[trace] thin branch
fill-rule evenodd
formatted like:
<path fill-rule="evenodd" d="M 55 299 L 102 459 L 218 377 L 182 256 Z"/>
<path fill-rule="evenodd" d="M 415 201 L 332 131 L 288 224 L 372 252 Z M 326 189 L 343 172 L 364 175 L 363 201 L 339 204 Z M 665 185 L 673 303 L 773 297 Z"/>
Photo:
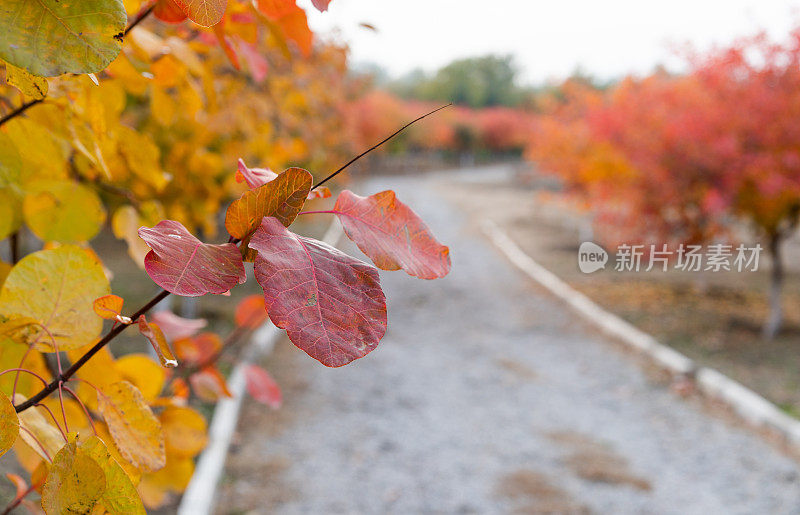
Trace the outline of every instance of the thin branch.
<path fill-rule="evenodd" d="M 20 236 L 19 231 L 15 231 L 10 237 L 10 241 L 9 242 L 11 250 L 11 257 L 12 265 L 17 263 L 20 258 Z"/>
<path fill-rule="evenodd" d="M 21 412 L 38 403 L 58 388 L 60 384 L 69 380 L 89 359 L 128 327 L 128 325 L 120 324 L 112 329 L 87 352 L 73 363 L 71 367 L 55 378 L 44 388 L 35 395 L 24 402 L 14 407 L 17 413 Z M 153 307 L 170 294 L 167 290 L 163 290 L 155 296 L 130 317 L 135 320 L 141 315 L 146 313 Z"/>
<path fill-rule="evenodd" d="M 155 8 L 155 3 L 154 3 L 139 13 L 133 21 L 128 25 L 123 33 L 123 36 L 127 36 L 129 32 L 145 19 L 152 13 Z"/>
<path fill-rule="evenodd" d="M 317 188 L 325 183 L 343 171 L 352 164 L 372 151 L 376 149 L 396 136 L 412 125 L 421 120 L 435 113 L 452 105 L 452 103 L 449 103 L 423 115 L 408 123 L 380 142 L 376 144 L 352 159 L 337 170 L 329 175 L 312 187 L 312 190 Z"/>
<path fill-rule="evenodd" d="M 13 111 L 6 115 L 0 118 L 0 126 L 1 126 L 16 117 L 24 113 L 28 109 L 33 106 L 42 102 L 42 98 L 24 103 Z"/>
<path fill-rule="evenodd" d="M 3 511 L 1 515 L 9 515 L 16 507 L 20 505 L 25 498 L 26 497 L 35 490 L 38 485 L 32 483 L 20 496 L 16 497 L 12 501 Z"/>

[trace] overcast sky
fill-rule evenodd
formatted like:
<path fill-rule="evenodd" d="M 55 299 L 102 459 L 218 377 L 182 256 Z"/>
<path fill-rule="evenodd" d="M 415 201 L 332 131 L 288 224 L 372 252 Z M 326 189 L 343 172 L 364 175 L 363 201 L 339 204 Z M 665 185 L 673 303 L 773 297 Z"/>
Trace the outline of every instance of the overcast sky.
<path fill-rule="evenodd" d="M 602 78 L 613 78 L 629 73 L 645 73 L 661 62 L 674 70 L 679 62 L 673 57 L 675 45 L 690 42 L 700 49 L 730 42 L 738 36 L 749 35 L 762 28 L 777 38 L 784 37 L 800 18 L 800 0 L 433 0 L 333 0 L 327 13 L 319 13 L 310 6 L 310 0 L 300 0 L 300 5 L 307 6 L 311 29 L 349 42 L 354 63 L 376 62 L 396 76 L 418 67 L 434 70 L 456 58 L 494 53 L 514 54 L 524 83 L 540 83 L 549 78 L 563 78 L 579 67 Z M 361 21 L 376 26 L 378 33 L 359 27 Z"/>

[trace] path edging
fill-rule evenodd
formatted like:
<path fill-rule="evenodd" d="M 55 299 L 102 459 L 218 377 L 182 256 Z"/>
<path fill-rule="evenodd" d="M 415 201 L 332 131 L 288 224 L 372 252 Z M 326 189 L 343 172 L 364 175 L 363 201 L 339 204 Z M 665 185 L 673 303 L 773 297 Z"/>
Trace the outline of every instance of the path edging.
<path fill-rule="evenodd" d="M 565 303 L 577 313 L 609 335 L 640 352 L 657 365 L 675 376 L 683 376 L 694 380 L 697 389 L 707 396 L 727 405 L 744 420 L 757 427 L 769 429 L 781 435 L 790 446 L 800 449 L 800 422 L 786 414 L 774 404 L 740 383 L 711 368 L 700 366 L 683 354 L 658 342 L 655 338 L 615 315 L 605 310 L 530 257 L 500 228 L 491 220 L 484 219 L 480 223 L 481 229 L 494 245 L 519 269 Z"/>
<path fill-rule="evenodd" d="M 214 509 L 218 485 L 223 473 L 228 451 L 237 426 L 246 389 L 245 369 L 251 363 L 270 354 L 274 346 L 284 333 L 268 321 L 253 334 L 249 345 L 228 380 L 227 385 L 232 397 L 221 399 L 215 408 L 208 434 L 208 443 L 198 460 L 190 482 L 182 497 L 177 510 L 178 515 L 210 515 Z M 334 247 L 344 232 L 338 220 L 334 219 L 321 240 Z"/>

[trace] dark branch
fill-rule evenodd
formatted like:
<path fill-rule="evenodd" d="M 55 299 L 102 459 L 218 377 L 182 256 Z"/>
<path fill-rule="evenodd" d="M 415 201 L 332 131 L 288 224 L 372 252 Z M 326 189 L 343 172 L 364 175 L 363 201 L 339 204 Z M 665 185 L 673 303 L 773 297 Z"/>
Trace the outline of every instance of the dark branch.
<path fill-rule="evenodd" d="M 452 103 L 450 103 L 425 114 L 408 123 L 380 142 L 376 144 L 352 159 L 344 165 L 312 187 L 312 190 L 317 188 L 325 183 L 343 171 L 352 164 L 369 153 L 390 140 L 415 123 L 435 113 L 452 105 Z"/>
<path fill-rule="evenodd" d="M 72 366 L 61 374 L 55 377 L 50 383 L 34 396 L 16 406 L 15 409 L 17 413 L 21 412 L 37 404 L 57 389 L 60 384 L 67 381 L 93 356 L 124 330 L 129 326 L 125 324 L 119 324 L 113 328 L 87 352 L 72 364 Z M 142 315 L 146 313 L 162 300 L 170 294 L 167 290 L 163 290 L 155 296 L 131 316 L 132 320 L 136 320 Z"/>
<path fill-rule="evenodd" d="M 6 115 L 0 118 L 0 126 L 1 126 L 16 117 L 24 113 L 28 109 L 33 106 L 44 101 L 41 99 L 33 100 L 25 103 L 20 106 L 13 111 Z"/>
<path fill-rule="evenodd" d="M 154 3 L 139 13 L 136 17 L 126 28 L 122 36 L 127 36 L 129 32 L 145 19 L 152 13 L 155 8 L 155 3 Z"/>

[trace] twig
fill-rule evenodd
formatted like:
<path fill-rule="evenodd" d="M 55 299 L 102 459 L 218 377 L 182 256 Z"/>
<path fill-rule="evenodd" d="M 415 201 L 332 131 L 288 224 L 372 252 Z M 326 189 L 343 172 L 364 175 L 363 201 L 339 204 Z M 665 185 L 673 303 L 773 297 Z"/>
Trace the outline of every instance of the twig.
<path fill-rule="evenodd" d="M 20 258 L 20 238 L 19 231 L 15 231 L 10 237 L 11 256 L 12 264 L 16 264 Z"/>
<path fill-rule="evenodd" d="M 1 118 L 0 119 L 0 126 L 1 126 L 16 117 L 24 113 L 28 109 L 33 106 L 44 101 L 41 99 L 37 99 L 25 103 L 20 106 L 13 111 Z"/>
<path fill-rule="evenodd" d="M 337 170 L 326 177 L 311 188 L 312 190 L 317 188 L 325 183 L 343 171 L 352 164 L 361 158 L 390 140 L 415 123 L 435 113 L 452 105 L 452 103 L 449 103 L 423 115 L 408 123 L 380 142 L 376 144 L 352 159 Z"/>
<path fill-rule="evenodd" d="M 123 36 L 127 36 L 128 33 L 152 13 L 155 7 L 155 3 L 154 3 L 139 13 L 133 21 L 128 25 L 123 33 Z"/>
<path fill-rule="evenodd" d="M 14 407 L 17 413 L 21 412 L 38 403 L 58 388 L 60 384 L 68 380 L 94 355 L 124 330 L 129 326 L 121 323 L 112 329 L 88 351 L 76 361 L 72 365 L 69 369 L 60 374 L 55 378 L 45 387 L 35 395 L 22 403 Z M 141 315 L 146 313 L 153 307 L 170 294 L 167 290 L 163 290 L 155 296 L 130 317 L 135 320 Z"/>

